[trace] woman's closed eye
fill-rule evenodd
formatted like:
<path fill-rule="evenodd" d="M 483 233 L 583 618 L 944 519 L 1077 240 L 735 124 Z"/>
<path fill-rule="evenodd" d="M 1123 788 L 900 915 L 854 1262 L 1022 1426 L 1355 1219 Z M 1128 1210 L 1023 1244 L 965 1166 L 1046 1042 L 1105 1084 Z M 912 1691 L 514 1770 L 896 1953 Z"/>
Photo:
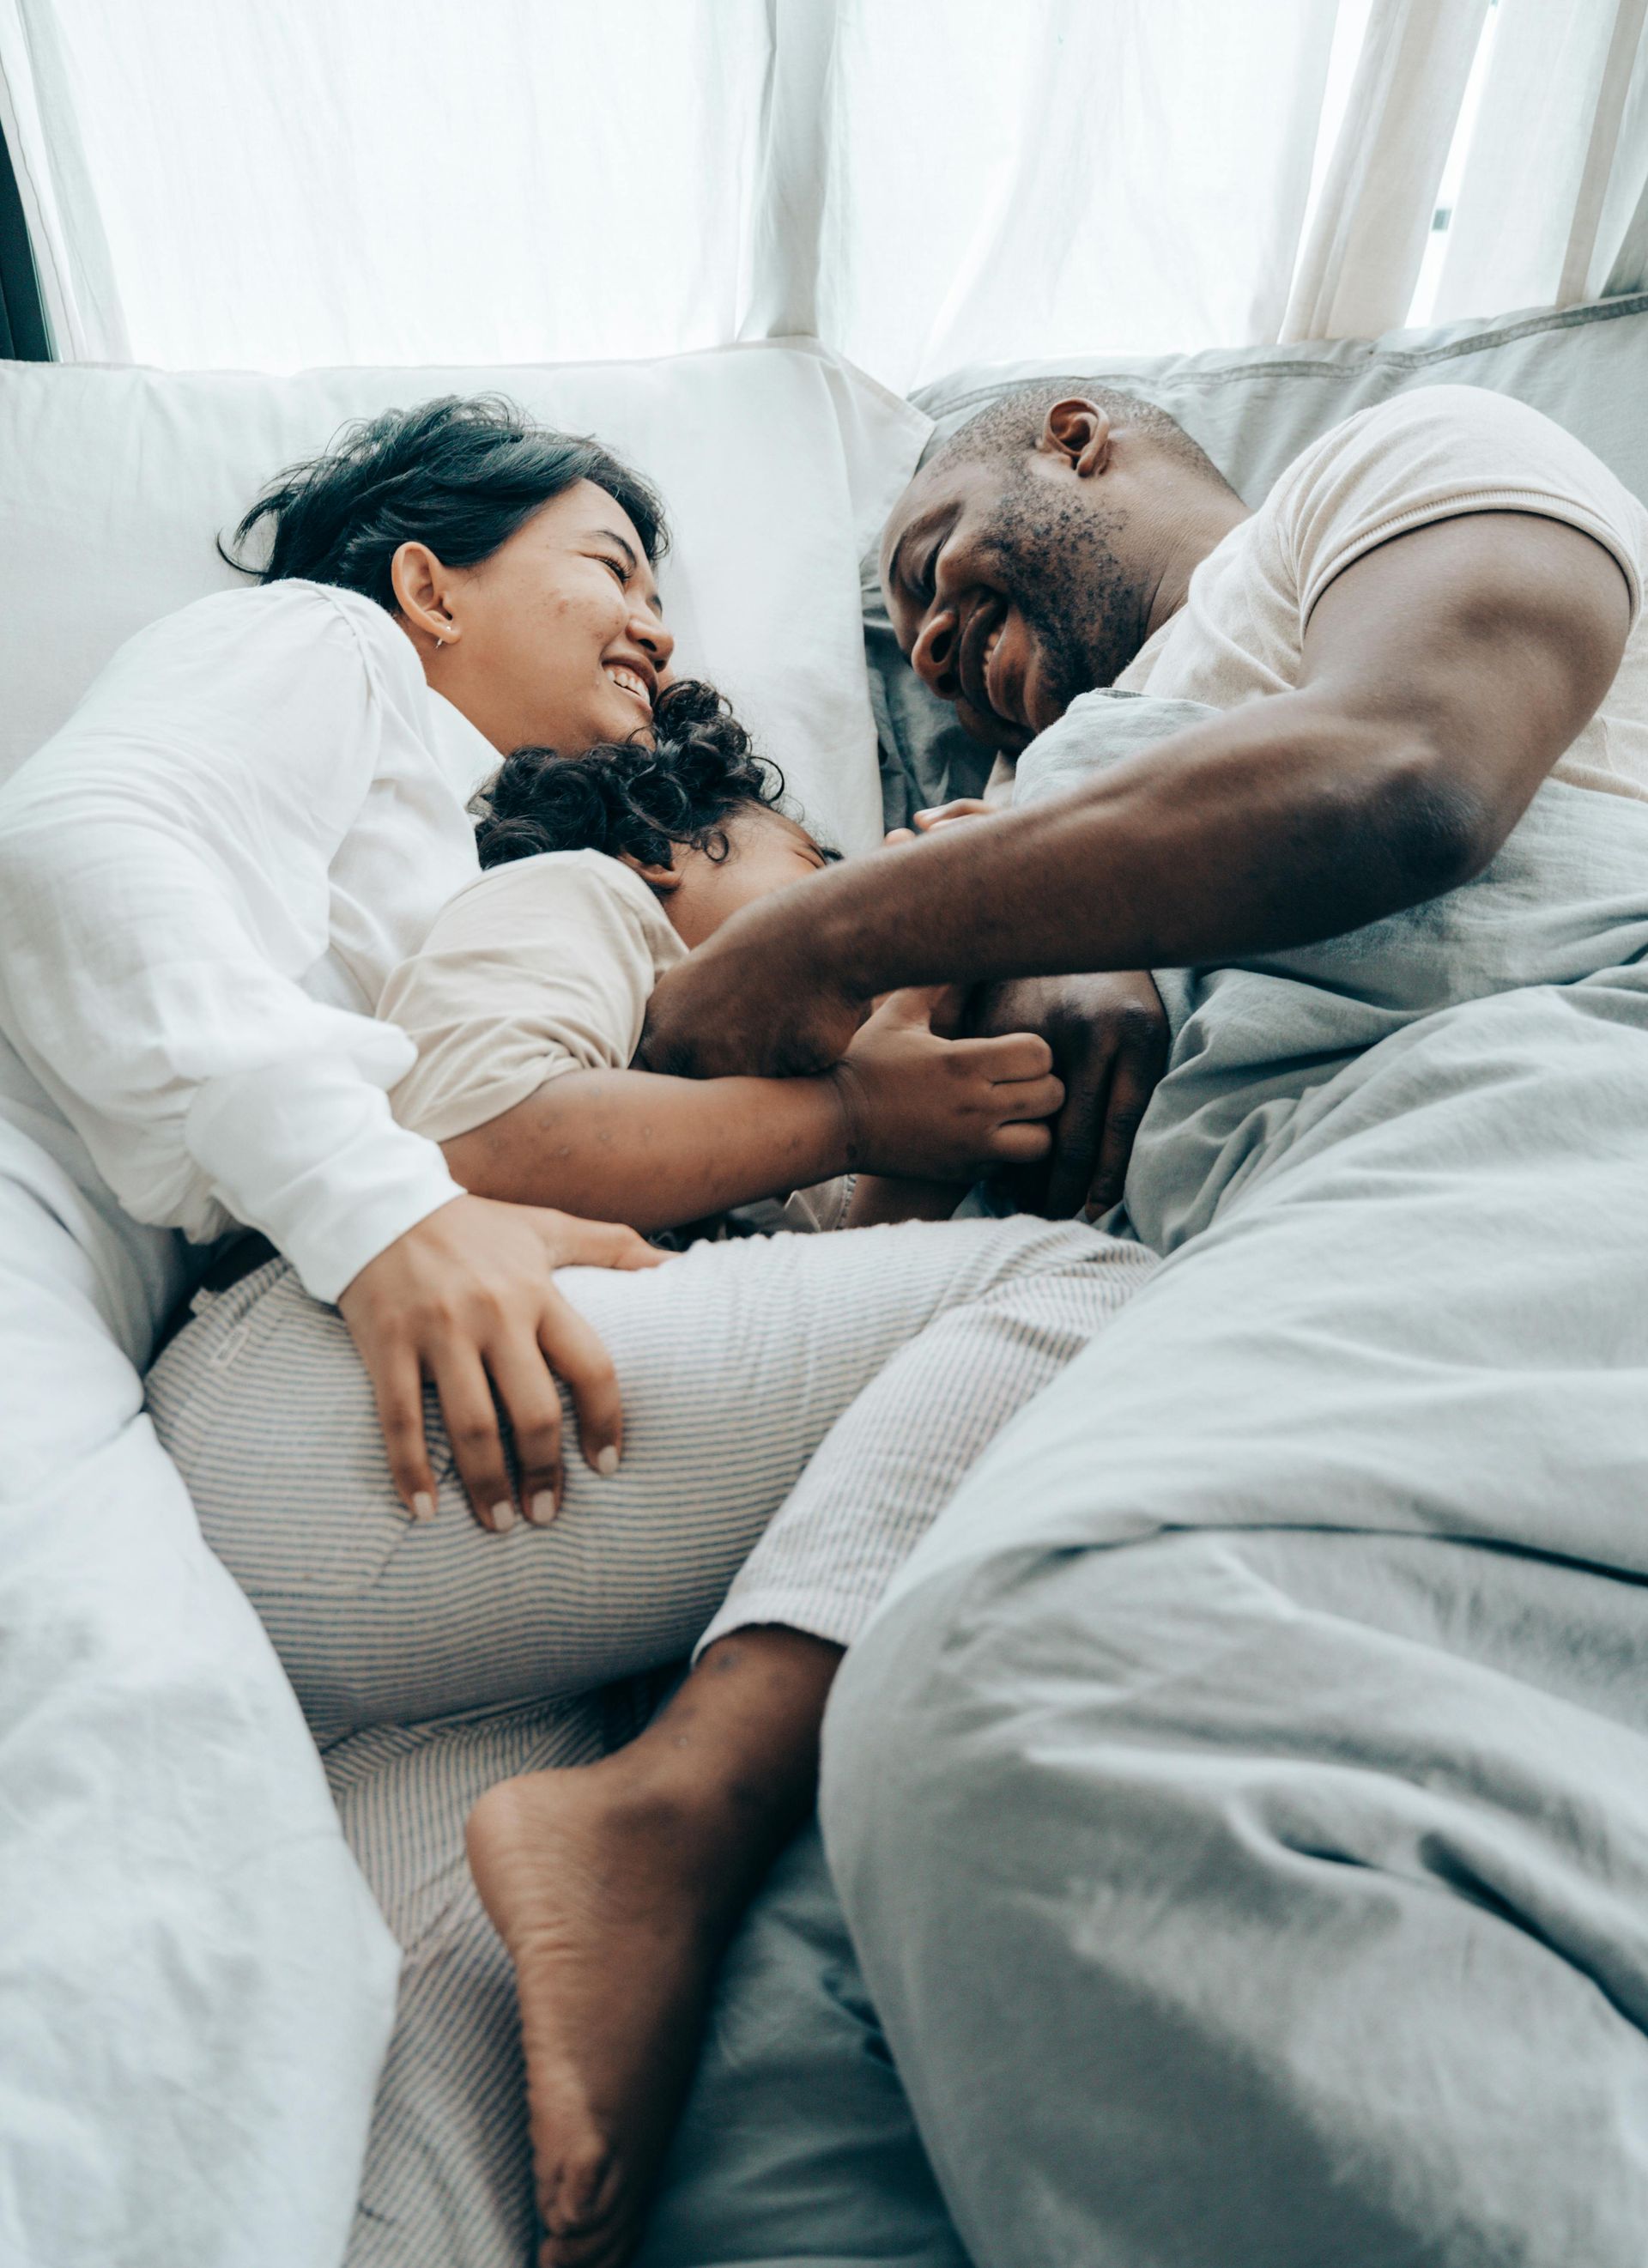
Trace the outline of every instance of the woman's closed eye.
<path fill-rule="evenodd" d="M 620 585 L 626 590 L 638 572 L 639 560 L 634 549 L 616 531 L 603 528 L 592 531 L 594 540 L 607 541 L 610 548 L 607 552 L 591 554 L 612 571 Z"/>

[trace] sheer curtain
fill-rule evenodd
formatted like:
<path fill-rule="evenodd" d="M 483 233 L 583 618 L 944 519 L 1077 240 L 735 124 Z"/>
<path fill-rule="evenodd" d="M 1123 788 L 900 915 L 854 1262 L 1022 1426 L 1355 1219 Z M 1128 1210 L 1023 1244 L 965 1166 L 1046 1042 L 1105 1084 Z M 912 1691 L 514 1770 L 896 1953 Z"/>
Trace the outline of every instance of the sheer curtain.
<path fill-rule="evenodd" d="M 1487 14 L 1490 0 L 1374 0 L 1361 29 L 1353 84 L 1284 317 L 1283 338 L 1301 339 L 1375 334 L 1402 321 L 1412 298 L 1435 213 L 1439 184 Z"/>
<path fill-rule="evenodd" d="M 1648 284 L 1648 0 L 1373 0 L 1328 186 L 1317 208 L 1283 336 L 1332 336 L 1372 333 L 1407 321 L 1445 321 L 1635 291 Z"/>
<path fill-rule="evenodd" d="M 1442 316 L 1567 299 L 1642 281 L 1648 251 L 1648 0 L 0 0 L 0 101 L 61 355 L 188 366 L 547 360 L 652 355 L 792 332 L 818 335 L 901 391 L 964 362 L 1226 344 L 1376 331 L 1407 319 L 1424 268 Z"/>
<path fill-rule="evenodd" d="M 820 137 L 824 178 L 817 239 L 794 249 L 818 261 L 814 299 L 819 333 L 866 369 L 903 390 L 963 363 L 1026 354 L 1052 358 L 1103 349 L 1145 351 L 1273 337 L 1285 306 L 1309 186 L 1336 15 L 1330 0 L 843 0 L 817 11 L 834 21 Z"/>
<path fill-rule="evenodd" d="M 1648 269 L 1648 0 L 1602 0 L 1579 6 L 1572 0 L 1498 0 L 1499 23 L 1475 129 L 1464 161 L 1434 308 L 1440 320 L 1482 307 L 1567 303 L 1642 288 Z"/>

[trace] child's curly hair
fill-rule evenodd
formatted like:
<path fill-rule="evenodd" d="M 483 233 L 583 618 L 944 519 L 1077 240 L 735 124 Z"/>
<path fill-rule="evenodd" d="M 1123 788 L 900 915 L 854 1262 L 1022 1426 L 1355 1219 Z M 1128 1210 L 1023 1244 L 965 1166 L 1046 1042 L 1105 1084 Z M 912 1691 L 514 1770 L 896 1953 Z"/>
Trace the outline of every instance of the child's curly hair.
<path fill-rule="evenodd" d="M 701 850 L 718 862 L 729 854 L 725 821 L 744 807 L 776 808 L 784 795 L 784 778 L 776 768 L 753 754 L 748 735 L 716 689 L 703 682 L 683 680 L 659 695 L 655 711 L 654 747 L 631 742 L 600 745 L 577 757 L 562 757 L 550 748 L 523 748 L 511 755 L 472 804 L 482 868 L 551 851 L 589 849 L 615 857 L 628 853 L 644 865 L 668 865 L 673 844 Z"/>

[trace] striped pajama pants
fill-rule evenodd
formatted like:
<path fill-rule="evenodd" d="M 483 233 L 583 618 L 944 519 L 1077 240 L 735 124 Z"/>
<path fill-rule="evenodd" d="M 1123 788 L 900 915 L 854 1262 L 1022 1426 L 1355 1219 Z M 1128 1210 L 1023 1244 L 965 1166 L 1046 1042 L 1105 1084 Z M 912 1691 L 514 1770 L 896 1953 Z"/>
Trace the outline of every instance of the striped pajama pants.
<path fill-rule="evenodd" d="M 258 1608 L 320 1746 L 349 1839 L 406 1953 L 396 2035 L 381 2082 L 349 2268 L 520 2268 L 533 2233 L 524 2098 L 509 1964 L 476 1900 L 463 1858 L 463 1820 L 485 1787 L 513 1772 L 592 1761 L 638 1730 L 658 1689 L 647 1682 L 695 1646 L 748 1624 L 783 1624 L 846 1646 L 982 1448 L 1150 1276 L 1153 1256 L 1084 1226 L 1018 1218 L 704 1244 L 646 1274 L 563 1270 L 556 1282 L 607 1344 L 624 1393 L 626 1453 L 618 1474 L 602 1479 L 570 1454 L 563 1511 L 553 1527 L 488 1534 L 469 1515 L 431 1393 L 427 1413 L 439 1491 L 434 1522 L 409 1524 L 389 1485 L 369 1382 L 338 1313 L 311 1300 L 285 1263 L 274 1260 L 223 1294 L 208 1294 L 150 1373 L 150 1413 L 191 1491 L 206 1539 Z"/>

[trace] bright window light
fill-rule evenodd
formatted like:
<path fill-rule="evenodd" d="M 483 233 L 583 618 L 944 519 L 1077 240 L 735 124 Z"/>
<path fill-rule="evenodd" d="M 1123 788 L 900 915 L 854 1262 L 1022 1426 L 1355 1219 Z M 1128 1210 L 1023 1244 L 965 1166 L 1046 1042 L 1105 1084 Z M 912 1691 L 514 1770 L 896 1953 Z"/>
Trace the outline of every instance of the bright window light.
<path fill-rule="evenodd" d="M 1438 188 L 1438 202 L 1413 298 L 1406 320 L 1409 327 L 1422 327 L 1431 322 L 1447 249 L 1449 232 L 1462 183 L 1484 91 L 1490 70 L 1493 50 L 1500 18 L 1500 0 L 1490 0 Z"/>

